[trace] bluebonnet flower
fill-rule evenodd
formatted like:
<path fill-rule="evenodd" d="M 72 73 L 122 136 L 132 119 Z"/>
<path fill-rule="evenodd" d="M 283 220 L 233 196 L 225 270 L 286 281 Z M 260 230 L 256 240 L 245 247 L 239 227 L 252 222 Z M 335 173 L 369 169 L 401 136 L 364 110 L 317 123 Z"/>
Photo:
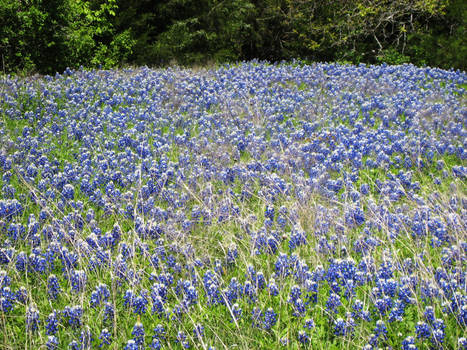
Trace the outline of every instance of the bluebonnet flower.
<path fill-rule="evenodd" d="M 7 275 L 6 271 L 2 270 L 0 270 L 0 288 L 9 286 L 11 283 L 11 278 Z"/>
<path fill-rule="evenodd" d="M 11 311 L 14 307 L 14 303 L 16 298 L 15 293 L 11 292 L 11 291 L 10 287 L 4 287 L 0 289 L 0 310 L 7 313 Z"/>
<path fill-rule="evenodd" d="M 156 350 L 160 350 L 162 348 L 162 344 L 160 339 L 154 338 L 153 337 L 151 344 L 149 346 L 150 349 Z"/>
<path fill-rule="evenodd" d="M 439 318 L 436 318 L 432 323 L 433 330 L 434 329 L 439 329 L 443 330 L 447 327 L 446 326 L 443 320 Z"/>
<path fill-rule="evenodd" d="M 46 324 L 45 326 L 47 335 L 55 335 L 58 330 L 58 326 L 59 316 L 56 311 L 53 312 L 49 314 L 49 315 L 46 319 Z"/>
<path fill-rule="evenodd" d="M 344 295 L 347 300 L 350 300 L 355 294 L 355 283 L 352 281 L 354 280 L 348 280 L 344 282 L 345 284 L 345 290 Z"/>
<path fill-rule="evenodd" d="M 161 315 L 164 311 L 164 302 L 162 298 L 158 295 L 154 297 L 152 295 L 152 302 L 153 300 L 152 308 L 152 312 L 153 314 L 156 313 L 159 315 Z"/>
<path fill-rule="evenodd" d="M 383 293 L 388 296 L 393 297 L 396 295 L 398 285 L 396 281 L 394 279 L 390 279 L 384 280 L 379 279 L 377 282 L 381 290 L 382 288 Z"/>
<path fill-rule="evenodd" d="M 270 219 L 272 222 L 274 219 L 275 212 L 274 207 L 268 206 L 267 206 L 265 210 L 265 217 Z"/>
<path fill-rule="evenodd" d="M 68 348 L 70 350 L 81 350 L 81 348 L 78 342 L 74 340 L 69 343 Z"/>
<path fill-rule="evenodd" d="M 204 335 L 204 327 L 200 324 L 198 324 L 194 327 L 193 332 L 193 333 L 196 338 L 202 338 Z"/>
<path fill-rule="evenodd" d="M 457 344 L 458 342 L 458 347 L 463 350 L 467 349 L 467 338 L 463 337 L 461 337 L 460 339 L 459 337 Z"/>
<path fill-rule="evenodd" d="M 240 296 L 243 292 L 243 288 L 241 284 L 239 283 L 235 277 L 233 277 L 230 282 L 228 286 L 228 288 L 222 290 L 222 293 L 225 300 L 226 304 L 230 305 L 234 303 Z"/>
<path fill-rule="evenodd" d="M 53 336 L 54 335 L 49 335 L 48 338 L 46 345 L 47 349 L 50 350 L 54 350 L 58 348 L 59 343 L 57 337 Z"/>
<path fill-rule="evenodd" d="M 376 326 L 374 330 L 376 336 L 379 337 L 381 336 L 386 337 L 386 336 L 388 332 L 387 328 L 384 322 L 385 321 L 379 320 L 376 322 Z"/>
<path fill-rule="evenodd" d="M 351 198 L 353 202 L 357 202 L 360 198 L 360 193 L 358 191 L 354 190 L 353 189 L 350 193 L 350 198 Z"/>
<path fill-rule="evenodd" d="M 354 330 L 355 324 L 355 323 L 352 317 L 350 317 L 346 320 L 339 318 L 334 321 L 334 334 L 338 336 L 346 336 L 352 334 Z"/>
<path fill-rule="evenodd" d="M 309 278 L 305 282 L 306 293 L 305 298 L 306 302 L 309 303 L 309 302 L 316 303 L 318 300 L 318 290 L 319 286 L 318 283 Z"/>
<path fill-rule="evenodd" d="M 459 314 L 457 315 L 457 319 L 460 324 L 466 326 L 467 326 L 467 304 L 465 305 L 463 305 L 459 311 Z"/>
<path fill-rule="evenodd" d="M 114 319 L 114 315 L 115 311 L 114 308 L 112 304 L 108 302 L 105 302 L 104 305 L 104 314 L 103 318 L 104 322 L 112 321 L 112 323 Z"/>
<path fill-rule="evenodd" d="M 410 336 L 406 338 L 402 341 L 402 350 L 416 350 L 417 348 L 415 344 L 415 338 L 412 336 Z"/>
<path fill-rule="evenodd" d="M 238 251 L 237 247 L 233 242 L 228 248 L 226 260 L 227 264 L 234 264 L 238 256 Z"/>
<path fill-rule="evenodd" d="M 187 340 L 187 336 L 186 335 L 183 331 L 180 331 L 177 333 L 176 342 L 179 342 L 183 348 L 187 349 L 191 347 L 190 346 Z"/>
<path fill-rule="evenodd" d="M 98 285 L 95 290 L 91 293 L 90 300 L 91 307 L 96 307 L 102 303 L 103 302 L 107 301 L 110 296 L 110 292 L 107 285 L 103 284 Z"/>
<path fill-rule="evenodd" d="M 131 290 L 126 290 L 126 291 L 123 297 L 124 301 L 124 305 L 125 307 L 129 307 L 133 306 L 134 300 L 136 298 L 135 293 Z"/>
<path fill-rule="evenodd" d="M 299 286 L 297 285 L 293 285 L 291 289 L 288 300 L 289 303 L 293 303 L 297 301 L 297 299 L 301 297 L 302 292 Z"/>
<path fill-rule="evenodd" d="M 28 263 L 26 254 L 24 252 L 20 252 L 16 257 L 16 261 L 15 266 L 17 270 L 17 271 L 21 272 L 25 271 L 26 268 Z"/>
<path fill-rule="evenodd" d="M 391 261 L 390 260 L 386 260 L 382 262 L 378 271 L 378 274 L 379 278 L 384 279 L 388 279 L 392 278 L 393 274 L 393 265 Z"/>
<path fill-rule="evenodd" d="M 149 302 L 147 298 L 146 293 L 143 291 L 134 299 L 133 304 L 133 312 L 139 315 L 143 314 L 146 312 L 147 308 L 147 306 Z"/>
<path fill-rule="evenodd" d="M 378 346 L 379 340 L 379 336 L 373 333 L 369 335 L 368 345 L 367 343 L 366 348 L 371 349 L 373 349 Z"/>
<path fill-rule="evenodd" d="M 430 323 L 433 323 L 435 319 L 435 317 L 434 310 L 432 306 L 427 306 L 425 309 L 424 316 L 426 320 Z"/>
<path fill-rule="evenodd" d="M 255 302 L 257 298 L 256 288 L 254 287 L 250 281 L 246 281 L 243 290 L 243 295 L 247 296 L 248 297 L 248 301 L 251 303 Z"/>
<path fill-rule="evenodd" d="M 74 197 L 75 191 L 74 193 L 74 188 L 71 184 L 67 184 L 63 187 L 62 194 L 66 199 L 70 200 L 74 199 Z"/>
<path fill-rule="evenodd" d="M 139 350 L 139 348 L 135 341 L 133 339 L 129 339 L 131 340 L 128 340 L 124 348 L 124 350 Z"/>
<path fill-rule="evenodd" d="M 393 304 L 393 302 L 391 298 L 389 297 L 382 297 L 384 298 L 379 298 L 375 301 L 375 305 L 381 315 L 385 315 L 388 310 L 390 310 Z"/>
<path fill-rule="evenodd" d="M 389 322 L 400 321 L 402 322 L 405 311 L 405 307 L 406 305 L 403 301 L 397 300 L 394 307 L 390 310 L 389 317 Z"/>
<path fill-rule="evenodd" d="M 247 266 L 247 272 L 246 277 L 250 279 L 251 282 L 256 282 L 256 270 L 253 265 L 252 266 L 251 264 Z"/>
<path fill-rule="evenodd" d="M 184 300 L 185 300 L 187 306 L 193 305 L 197 303 L 198 301 L 198 293 L 195 287 L 191 285 L 185 290 L 185 296 Z"/>
<path fill-rule="evenodd" d="M 272 235 L 268 235 L 266 239 L 267 241 L 267 245 L 269 249 L 269 251 L 273 254 L 275 254 L 277 251 L 279 246 L 279 242 L 278 242 L 277 238 Z"/>
<path fill-rule="evenodd" d="M 208 304 L 211 305 L 223 304 L 225 302 L 224 301 L 218 286 L 216 283 L 209 283 L 207 286 L 207 290 Z M 253 294 L 252 288 L 247 288 L 250 293 L 250 296 L 253 296 L 252 292 Z M 251 286 L 251 283 L 248 285 Z"/>
<path fill-rule="evenodd" d="M 285 336 L 281 338 L 280 338 L 279 342 L 281 346 L 285 346 L 289 345 L 289 341 L 287 337 Z"/>
<path fill-rule="evenodd" d="M 301 344 L 306 345 L 310 342 L 310 338 L 307 332 L 302 330 L 301 329 L 298 333 L 298 339 Z"/>
<path fill-rule="evenodd" d="M 275 264 L 275 271 L 280 275 L 285 277 L 289 275 L 290 273 L 290 263 L 287 254 L 281 253 L 280 253 Z"/>
<path fill-rule="evenodd" d="M 66 320 L 68 324 L 68 325 L 73 326 L 71 327 L 77 328 L 81 326 L 82 324 L 82 320 L 81 318 L 83 313 L 83 309 L 79 306 L 67 306 L 63 309 L 61 313 L 65 321 Z"/>
<path fill-rule="evenodd" d="M 73 270 L 71 274 L 70 280 L 72 288 L 73 291 L 78 292 L 83 292 L 85 288 L 87 281 L 87 275 L 84 270 Z"/>
<path fill-rule="evenodd" d="M 236 302 L 232 307 L 232 316 L 231 322 L 234 321 L 236 321 L 240 319 L 242 315 L 242 309 Z"/>
<path fill-rule="evenodd" d="M 432 332 L 431 341 L 433 345 L 440 346 L 444 343 L 445 334 L 444 330 L 440 329 L 434 329 Z"/>
<path fill-rule="evenodd" d="M 163 299 L 164 303 L 167 299 L 167 285 L 170 284 L 167 280 L 167 284 L 163 283 L 154 283 L 154 284 L 151 289 L 152 290 L 151 295 L 151 297 L 159 296 Z M 162 276 L 160 276 L 159 275 L 158 280 L 163 281 Z"/>
<path fill-rule="evenodd" d="M 162 325 L 158 324 L 153 330 L 154 334 L 153 338 L 159 339 L 160 340 L 164 340 L 166 335 L 166 333 L 165 329 Z"/>
<path fill-rule="evenodd" d="M 331 293 L 326 303 L 326 308 L 331 311 L 336 313 L 337 311 L 337 309 L 341 304 L 340 296 L 337 294 L 331 292 Z"/>
<path fill-rule="evenodd" d="M 109 332 L 107 328 L 103 328 L 99 336 L 99 338 L 100 342 L 99 347 L 102 347 L 106 345 L 110 345 L 112 341 L 112 336 L 110 332 Z"/>
<path fill-rule="evenodd" d="M 399 290 L 398 295 L 400 300 L 407 304 L 413 304 L 413 299 L 412 297 L 413 293 L 411 289 L 408 285 L 403 285 L 399 287 Z"/>
<path fill-rule="evenodd" d="M 23 286 L 22 286 L 16 291 L 15 296 L 16 302 L 24 304 L 28 301 L 28 293 L 27 289 Z"/>
<path fill-rule="evenodd" d="M 224 268 L 220 259 L 216 259 L 215 263 L 214 270 L 218 275 L 223 275 L 224 273 Z M 169 265 L 169 262 L 168 263 Z"/>
<path fill-rule="evenodd" d="M 272 308 L 268 308 L 264 313 L 264 318 L 263 325 L 264 329 L 268 330 L 270 329 L 276 324 L 277 320 L 277 315 Z"/>
<path fill-rule="evenodd" d="M 293 306 L 294 310 L 293 315 L 297 317 L 303 317 L 305 314 L 307 310 L 306 309 L 306 305 L 300 297 L 293 302 Z"/>
<path fill-rule="evenodd" d="M 257 289 L 263 289 L 265 287 L 266 281 L 264 275 L 262 271 L 260 271 L 257 273 L 256 280 L 256 285 Z"/>
<path fill-rule="evenodd" d="M 37 254 L 33 252 L 29 255 L 28 260 L 28 270 L 34 272 L 41 274 L 45 273 L 47 269 L 47 262 L 45 258 L 39 254 Z"/>
<path fill-rule="evenodd" d="M 34 331 L 38 330 L 40 319 L 39 311 L 34 307 L 33 306 L 29 306 L 26 311 L 26 329 L 29 331 Z"/>
<path fill-rule="evenodd" d="M 431 330 L 430 326 L 426 323 L 421 321 L 419 321 L 416 325 L 415 331 L 416 329 L 417 338 L 420 339 L 429 338 L 431 335 Z"/>
<path fill-rule="evenodd" d="M 277 296 L 279 294 L 279 290 L 276 283 L 274 279 L 270 279 L 270 281 L 267 288 L 268 288 L 268 291 L 271 296 Z"/>
<path fill-rule="evenodd" d="M 307 243 L 307 234 L 299 229 L 295 228 L 292 232 L 290 237 L 289 244 L 289 250 L 293 250 L 297 247 L 308 244 Z"/>
<path fill-rule="evenodd" d="M 362 225 L 365 221 L 365 214 L 361 208 L 357 206 L 353 209 L 349 209 L 346 214 L 345 219 L 346 217 L 346 224 L 350 226 L 353 226 L 354 224 L 358 226 Z"/>
<path fill-rule="evenodd" d="M 284 229 L 284 227 L 285 227 L 287 223 L 287 219 L 285 215 L 283 214 L 279 214 L 277 217 L 277 223 L 280 228 Z"/>
<path fill-rule="evenodd" d="M 251 317 L 252 321 L 252 326 L 255 327 L 261 327 L 261 321 L 263 317 L 263 313 L 259 307 L 255 307 L 252 309 L 252 313 Z"/>
<path fill-rule="evenodd" d="M 144 340 L 145 332 L 142 323 L 138 322 L 134 325 L 132 332 L 133 339 L 138 346 L 139 347 L 143 347 L 144 345 Z"/>

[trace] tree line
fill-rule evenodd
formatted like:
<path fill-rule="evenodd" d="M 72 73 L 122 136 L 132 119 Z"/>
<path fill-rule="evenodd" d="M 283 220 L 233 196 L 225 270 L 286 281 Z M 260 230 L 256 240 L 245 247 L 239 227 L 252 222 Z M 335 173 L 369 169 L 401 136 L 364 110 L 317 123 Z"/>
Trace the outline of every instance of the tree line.
<path fill-rule="evenodd" d="M 169 0 L 163 1 L 139 0 L 0 0 L 0 49 L 3 71 L 51 74 L 63 71 L 67 67 L 112 67 L 130 65 L 164 66 L 175 63 L 183 65 L 229 62 L 254 59 L 274 61 L 297 59 L 308 61 L 333 61 L 355 63 L 380 63 L 399 64 L 409 62 L 416 64 L 466 70 L 467 52 L 466 37 L 467 1 L 463 0 L 207 0 Z"/>

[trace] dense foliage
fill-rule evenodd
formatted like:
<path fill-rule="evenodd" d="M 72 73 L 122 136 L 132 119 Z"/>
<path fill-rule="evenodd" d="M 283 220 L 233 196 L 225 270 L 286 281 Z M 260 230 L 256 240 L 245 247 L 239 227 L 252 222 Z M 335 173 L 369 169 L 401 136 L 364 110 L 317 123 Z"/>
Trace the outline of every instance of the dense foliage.
<path fill-rule="evenodd" d="M 135 65 L 164 66 L 174 62 L 184 65 L 211 62 L 229 62 L 253 59 L 276 61 L 293 58 L 314 61 L 330 61 L 402 64 L 407 62 L 447 68 L 466 69 L 467 55 L 466 31 L 467 2 L 463 0 L 352 0 L 346 1 L 320 0 L 172 0 L 160 2 L 145 0 L 22 0 L 0 0 L 0 49 L 4 71 L 11 72 L 19 71 L 49 73 L 63 72 L 66 67 L 111 67 L 131 64 Z"/>
<path fill-rule="evenodd" d="M 343 349 L 467 349 L 467 188 L 466 73 L 408 66 L 358 66 L 331 64 L 299 65 L 271 65 L 255 61 L 211 69 L 68 70 L 62 75 L 5 79 L 0 97 L 0 348 L 5 349 L 146 349 L 217 348 L 268 349 L 278 348 Z"/>

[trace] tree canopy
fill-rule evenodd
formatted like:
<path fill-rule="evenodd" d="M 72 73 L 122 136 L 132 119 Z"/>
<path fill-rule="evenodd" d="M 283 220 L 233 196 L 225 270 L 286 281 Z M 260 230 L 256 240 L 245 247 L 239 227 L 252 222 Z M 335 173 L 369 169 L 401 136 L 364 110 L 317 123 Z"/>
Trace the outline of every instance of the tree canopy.
<path fill-rule="evenodd" d="M 355 63 L 373 63 L 384 62 L 395 64 L 409 62 L 446 68 L 465 69 L 467 60 L 466 37 L 467 2 L 460 0 L 343 0 L 175 0 L 161 1 L 139 0 L 0 0 L 0 48 L 3 72 L 25 71 L 51 74 L 69 67 L 114 67 L 128 64 L 158 66 L 174 63 L 185 65 L 246 60 L 255 58 L 275 61 L 295 58 L 313 61 L 339 61 Z"/>

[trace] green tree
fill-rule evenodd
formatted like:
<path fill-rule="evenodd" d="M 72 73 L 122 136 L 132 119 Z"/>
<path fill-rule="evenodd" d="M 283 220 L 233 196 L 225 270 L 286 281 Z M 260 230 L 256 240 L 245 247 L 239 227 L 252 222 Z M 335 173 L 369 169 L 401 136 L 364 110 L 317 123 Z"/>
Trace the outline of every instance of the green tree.
<path fill-rule="evenodd" d="M 7 0 L 0 0 L 0 30 L 3 68 L 8 71 L 15 71 L 22 70 L 48 73 L 64 69 L 67 63 L 63 58 L 62 53 L 66 52 L 67 42 L 67 16 L 69 9 L 67 0 L 52 0 L 48 1 L 32 0 L 27 1 Z"/>
<path fill-rule="evenodd" d="M 426 65 L 467 70 L 467 64 L 467 2 L 462 0 L 451 0 L 446 9 L 445 14 L 441 17 L 432 19 L 426 26 L 418 28 L 417 31 L 408 35 L 407 52 L 413 62 L 419 65 Z"/>
<path fill-rule="evenodd" d="M 380 58 L 384 57 L 385 53 L 398 52 L 402 57 L 406 51 L 409 35 L 420 29 L 422 24 L 428 23 L 432 18 L 441 18 L 448 4 L 448 0 L 437 1 L 433 0 L 350 0 L 336 2 L 329 0 L 316 1 L 312 0 L 288 0 L 289 7 L 286 20 L 292 34 L 286 41 L 291 52 L 304 54 L 306 56 L 319 59 L 347 59 L 356 62 L 360 61 L 373 62 Z"/>
<path fill-rule="evenodd" d="M 223 62 L 257 58 L 274 61 L 296 58 L 318 61 L 339 61 L 376 63 L 385 62 L 396 64 L 407 62 L 465 69 L 467 60 L 466 30 L 467 2 L 460 0 L 199 0 L 169 0 L 163 1 L 141 0 L 0 0 L 0 49 L 2 68 L 6 72 L 17 71 L 51 73 L 62 71 L 67 67 L 115 67 L 123 64 L 150 65 L 165 65 L 175 61 L 181 64 L 204 63 L 208 61 Z"/>
<path fill-rule="evenodd" d="M 132 52 L 135 41 L 132 37 L 129 28 L 117 33 L 115 28 L 114 21 L 118 7 L 116 0 L 105 0 L 83 1 L 72 1 L 72 15 L 70 19 L 69 32 L 69 50 L 73 64 L 74 65 L 113 67 L 121 64 L 127 62 Z"/>

